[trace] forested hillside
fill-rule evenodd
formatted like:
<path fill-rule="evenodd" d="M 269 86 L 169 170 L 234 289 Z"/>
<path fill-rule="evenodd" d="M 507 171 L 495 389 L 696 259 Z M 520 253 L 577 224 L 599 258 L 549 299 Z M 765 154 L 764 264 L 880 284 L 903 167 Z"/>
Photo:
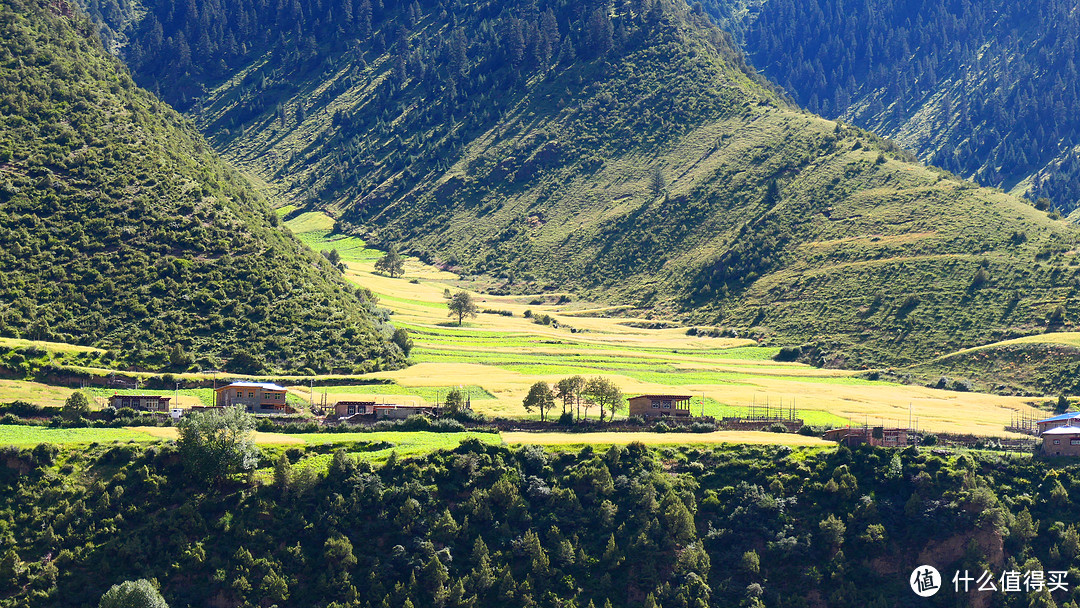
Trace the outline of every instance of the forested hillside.
<path fill-rule="evenodd" d="M 1077 270 L 1069 265 L 1076 230 L 1023 203 L 919 165 L 896 147 L 862 131 L 819 119 L 790 106 L 745 64 L 740 53 L 700 9 L 667 0 L 606 4 L 474 2 L 376 4 L 363 1 L 284 4 L 277 12 L 242 3 L 153 4 L 124 52 L 141 82 L 189 110 L 220 151 L 302 208 L 322 208 L 339 217 L 339 229 L 360 232 L 380 244 L 396 243 L 423 259 L 501 278 L 500 291 L 568 290 L 787 343 L 812 341 L 817 361 L 846 364 L 911 362 L 937 352 L 1072 324 Z"/>
<path fill-rule="evenodd" d="M 739 37 L 753 65 L 781 86 L 805 108 L 827 117 L 838 117 L 895 139 L 922 159 L 983 183 L 1024 194 L 1034 201 L 1045 196 L 1066 214 L 1080 206 L 1080 84 L 1076 68 L 1080 60 L 1080 16 L 1069 0 L 1037 0 L 1027 3 L 992 0 L 976 2 L 890 0 L 870 3 L 859 0 L 703 0 L 709 14 Z"/>
<path fill-rule="evenodd" d="M 1078 599 L 1074 567 L 1080 552 L 1076 471 L 1028 459 L 875 449 L 812 451 L 754 447 L 651 449 L 639 444 L 605 450 L 549 453 L 532 446 L 515 450 L 473 442 L 415 461 L 392 460 L 376 469 L 345 452 L 321 455 L 295 449 L 280 457 L 267 453 L 261 466 L 273 466 L 272 483 L 232 480 L 212 488 L 189 481 L 174 448 L 100 447 L 89 449 L 5 451 L 0 467 L 0 606 L 91 606 L 113 584 L 138 578 L 157 579 L 170 606 L 500 607 L 689 608 L 744 606 L 897 606 L 915 598 L 907 584 L 912 569 L 923 562 L 935 565 L 948 580 L 957 568 L 1000 577 L 1005 571 L 1068 571 L 1069 590 L 991 594 L 997 607 L 1070 606 Z M 919 605 L 975 605 L 980 592 L 957 595 L 947 579 L 944 590 Z"/>
<path fill-rule="evenodd" d="M 64 2 L 4 0 L 0 9 L 0 335 L 99 346 L 110 351 L 106 359 L 119 365 L 182 371 L 192 364 L 252 373 L 264 365 L 280 369 L 356 369 L 399 364 L 403 355 L 385 340 L 390 329 L 364 293 L 346 286 L 334 268 L 290 236 L 261 198 L 238 173 L 222 162 L 185 118 L 135 85 L 122 67 L 92 36 L 93 25 Z"/>

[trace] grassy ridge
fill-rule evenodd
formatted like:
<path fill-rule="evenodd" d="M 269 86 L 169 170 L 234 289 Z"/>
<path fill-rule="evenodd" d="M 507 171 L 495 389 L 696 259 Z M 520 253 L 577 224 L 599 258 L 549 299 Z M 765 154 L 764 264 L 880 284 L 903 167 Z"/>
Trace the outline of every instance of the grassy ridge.
<path fill-rule="evenodd" d="M 95 346 L 108 352 L 84 350 L 84 359 L 101 355 L 110 365 L 181 371 L 196 362 L 204 368 L 228 368 L 241 355 L 251 356 L 234 371 L 250 372 L 264 365 L 279 369 L 369 369 L 400 364 L 401 354 L 384 340 L 391 329 L 362 291 L 348 287 L 325 261 L 289 236 L 255 190 L 234 170 L 221 161 L 186 120 L 131 81 L 123 67 L 100 47 L 88 20 L 37 0 L 4 0 L 0 10 L 0 334 L 31 340 Z"/>

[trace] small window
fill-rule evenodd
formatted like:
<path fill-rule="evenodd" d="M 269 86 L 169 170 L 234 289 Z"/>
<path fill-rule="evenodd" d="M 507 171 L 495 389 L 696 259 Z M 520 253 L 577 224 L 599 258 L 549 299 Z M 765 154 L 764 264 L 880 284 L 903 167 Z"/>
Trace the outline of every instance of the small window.
<path fill-rule="evenodd" d="M 242 391 L 238 390 L 237 393 L 237 398 L 241 398 L 242 396 Z"/>
<path fill-rule="evenodd" d="M 658 401 L 652 401 L 652 408 L 655 409 L 660 409 L 660 402 Z"/>
<path fill-rule="evenodd" d="M 1080 439 L 1077 439 L 1075 438 L 1070 440 L 1070 445 L 1080 445 Z"/>
<path fill-rule="evenodd" d="M 1054 441 L 1054 445 L 1059 445 L 1060 443 L 1060 439 L 1055 439 Z"/>
<path fill-rule="evenodd" d="M 671 409 L 671 402 L 669 401 L 664 401 L 663 404 L 663 409 Z"/>
<path fill-rule="evenodd" d="M 248 393 L 248 397 L 250 398 L 254 398 L 254 393 L 253 391 L 249 391 Z"/>

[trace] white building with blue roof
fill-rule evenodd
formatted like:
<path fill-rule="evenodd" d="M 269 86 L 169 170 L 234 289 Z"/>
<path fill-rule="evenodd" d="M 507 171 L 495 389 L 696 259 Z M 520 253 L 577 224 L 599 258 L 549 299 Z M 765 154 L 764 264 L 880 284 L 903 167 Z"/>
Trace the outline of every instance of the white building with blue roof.
<path fill-rule="evenodd" d="M 1037 421 L 1037 425 L 1040 436 L 1046 431 L 1057 427 L 1068 426 L 1080 426 L 1080 412 L 1068 412 Z"/>

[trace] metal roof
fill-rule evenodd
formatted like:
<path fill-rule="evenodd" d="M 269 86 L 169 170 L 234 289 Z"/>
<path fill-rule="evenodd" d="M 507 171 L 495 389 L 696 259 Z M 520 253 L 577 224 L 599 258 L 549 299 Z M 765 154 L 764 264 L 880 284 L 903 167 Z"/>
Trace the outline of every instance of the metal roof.
<path fill-rule="evenodd" d="M 1080 419 L 1080 412 L 1067 412 L 1062 414 L 1041 420 L 1037 421 L 1037 423 L 1054 422 L 1054 421 L 1076 419 Z"/>
<path fill-rule="evenodd" d="M 1056 427 L 1042 432 L 1041 435 L 1057 435 L 1080 434 L 1080 426 L 1074 426 L 1068 425 L 1066 426 Z"/>
<path fill-rule="evenodd" d="M 659 394 L 645 394 L 629 398 L 632 399 L 645 398 L 656 399 L 683 400 L 689 400 L 694 397 L 691 395 L 681 395 Z"/>
<path fill-rule="evenodd" d="M 226 386 L 218 388 L 217 390 L 221 390 L 235 387 L 256 388 L 261 388 L 267 390 L 286 391 L 286 388 L 273 383 L 238 382 L 234 382 Z"/>

